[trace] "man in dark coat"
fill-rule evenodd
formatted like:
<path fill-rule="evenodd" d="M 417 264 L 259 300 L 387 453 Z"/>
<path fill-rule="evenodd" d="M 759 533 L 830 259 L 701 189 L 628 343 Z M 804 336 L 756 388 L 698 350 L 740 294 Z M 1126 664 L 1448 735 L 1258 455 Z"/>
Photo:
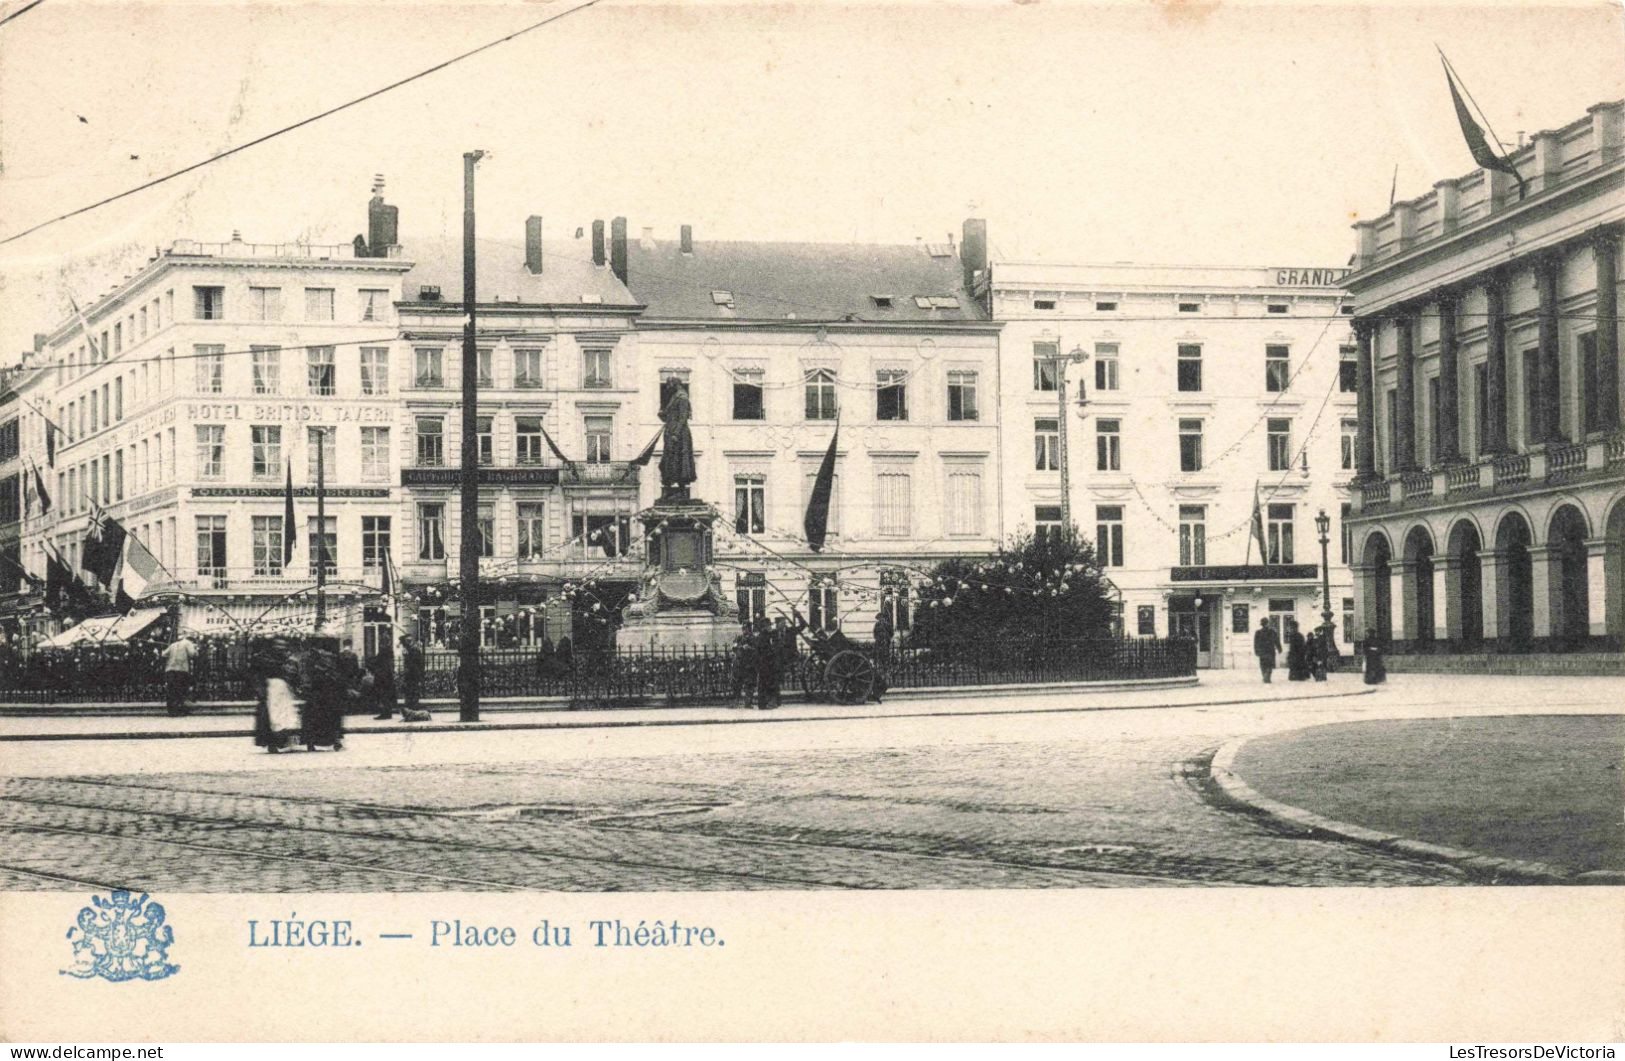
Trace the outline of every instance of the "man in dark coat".
<path fill-rule="evenodd" d="M 387 720 L 393 717 L 398 705 L 394 659 L 390 646 L 385 642 L 369 663 L 369 669 L 374 679 L 372 690 L 374 704 L 377 710 L 375 720 Z"/>
<path fill-rule="evenodd" d="M 779 659 L 781 692 L 786 675 L 794 677 L 797 673 L 800 654 L 797 628 L 791 625 L 782 614 L 774 619 L 773 635 L 774 645 Z"/>
<path fill-rule="evenodd" d="M 1361 648 L 1364 664 L 1364 683 L 1369 685 L 1380 684 L 1386 681 L 1386 667 L 1375 629 L 1368 627 Z"/>
<path fill-rule="evenodd" d="M 873 627 L 873 634 L 877 665 L 884 666 L 889 660 L 895 631 L 887 601 L 883 603 Z"/>
<path fill-rule="evenodd" d="M 420 699 L 424 668 L 424 656 L 421 648 L 411 635 L 404 635 L 401 639 L 402 655 L 402 669 L 401 682 L 405 700 L 403 712 L 403 717 L 410 718 L 414 712 L 420 711 Z"/>
<path fill-rule="evenodd" d="M 779 704 L 783 665 L 783 659 L 776 636 L 765 617 L 758 617 L 753 624 L 751 634 L 755 647 L 756 665 L 756 707 L 761 710 L 776 708 Z"/>
<path fill-rule="evenodd" d="M 1287 660 L 1289 681 L 1306 681 L 1311 677 L 1307 643 L 1295 620 L 1287 620 Z"/>
<path fill-rule="evenodd" d="M 732 688 L 736 705 L 750 707 L 757 683 L 758 653 L 757 643 L 750 625 L 746 623 L 732 643 L 733 665 Z"/>
<path fill-rule="evenodd" d="M 1280 639 L 1273 627 L 1269 618 L 1261 618 L 1258 630 L 1254 634 L 1254 653 L 1258 659 L 1262 678 L 1265 684 L 1270 683 L 1277 655 L 1281 647 Z"/>

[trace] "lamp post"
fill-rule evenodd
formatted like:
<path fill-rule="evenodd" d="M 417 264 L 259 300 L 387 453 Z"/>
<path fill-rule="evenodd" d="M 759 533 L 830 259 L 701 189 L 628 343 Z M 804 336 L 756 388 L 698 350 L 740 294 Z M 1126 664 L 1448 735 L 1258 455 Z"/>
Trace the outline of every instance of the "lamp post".
<path fill-rule="evenodd" d="M 1069 364 L 1086 362 L 1089 356 L 1077 345 L 1067 354 L 1060 354 L 1058 342 L 1055 354 L 1049 356 L 1056 367 L 1056 387 L 1058 399 L 1058 435 L 1059 467 L 1061 483 L 1061 515 L 1063 528 L 1070 530 L 1072 523 L 1070 507 L 1070 482 L 1068 446 L 1066 371 Z M 1085 384 L 1080 379 L 1077 403 L 1080 411 L 1087 405 Z"/>
<path fill-rule="evenodd" d="M 1315 518 L 1322 555 L 1321 573 L 1323 594 L 1322 627 L 1323 647 L 1328 650 L 1328 659 L 1333 643 L 1333 612 L 1330 599 L 1329 578 L 1329 554 L 1328 550 L 1330 519 L 1325 510 L 1321 509 Z"/>

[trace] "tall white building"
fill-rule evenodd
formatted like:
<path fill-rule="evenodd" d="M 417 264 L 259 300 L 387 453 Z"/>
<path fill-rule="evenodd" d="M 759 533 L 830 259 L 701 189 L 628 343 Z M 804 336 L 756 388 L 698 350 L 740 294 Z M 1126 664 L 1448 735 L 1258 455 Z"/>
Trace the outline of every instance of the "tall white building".
<path fill-rule="evenodd" d="M 994 319 L 1003 322 L 1001 416 L 1005 430 L 1002 469 L 1006 524 L 1038 530 L 1060 525 L 1066 500 L 1073 523 L 1094 542 L 1107 574 L 1121 593 L 1123 631 L 1131 636 L 1183 633 L 1197 638 L 1201 667 L 1251 665 L 1251 632 L 1263 615 L 1295 619 L 1305 631 L 1322 623 L 1321 556 L 1315 516 L 1328 514 L 1332 609 L 1340 644 L 1348 648 L 1352 596 L 1346 521 L 1355 466 L 1355 348 L 1339 269 L 1105 265 L 994 261 L 987 293 Z M 1262 548 L 1251 529 L 1256 497 L 1262 524 Z M 1069 490 L 1062 496 L 1063 425 Z M 1078 406 L 1079 383 L 1086 388 L 1087 405 Z"/>

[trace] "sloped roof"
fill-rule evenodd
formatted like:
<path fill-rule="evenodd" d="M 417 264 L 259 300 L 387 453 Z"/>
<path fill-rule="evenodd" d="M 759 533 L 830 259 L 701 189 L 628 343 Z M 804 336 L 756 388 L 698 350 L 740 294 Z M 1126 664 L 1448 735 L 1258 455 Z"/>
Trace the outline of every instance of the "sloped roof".
<path fill-rule="evenodd" d="M 693 253 L 683 254 L 677 241 L 645 241 L 628 239 L 628 285 L 636 301 L 647 306 L 644 317 L 687 319 L 819 320 L 838 321 L 850 316 L 863 321 L 980 321 L 988 318 L 965 292 L 960 259 L 943 247 L 935 257 L 924 246 L 728 241 L 693 241 Z M 916 298 L 956 299 L 957 306 L 921 307 Z M 876 295 L 890 300 L 889 307 L 875 302 Z"/>
<path fill-rule="evenodd" d="M 543 273 L 533 275 L 525 266 L 525 241 L 477 238 L 476 244 L 477 303 L 520 303 L 534 305 L 567 305 L 600 304 L 627 307 L 638 303 L 606 266 L 598 267 L 591 262 L 591 240 L 543 240 Z M 462 240 L 406 240 L 401 256 L 414 264 L 403 279 L 402 298 L 407 301 L 419 300 L 422 286 L 439 286 L 441 302 L 462 303 Z"/>

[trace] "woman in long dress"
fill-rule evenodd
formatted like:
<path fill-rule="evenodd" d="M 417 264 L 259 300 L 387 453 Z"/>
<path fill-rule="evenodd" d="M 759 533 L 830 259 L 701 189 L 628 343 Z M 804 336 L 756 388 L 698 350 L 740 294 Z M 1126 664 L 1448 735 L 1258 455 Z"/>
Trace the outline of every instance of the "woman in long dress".
<path fill-rule="evenodd" d="M 279 640 L 260 650 L 256 663 L 259 691 L 256 718 L 255 743 L 275 754 L 294 742 L 300 734 L 301 726 L 293 685 L 297 677 L 297 669 L 289 657 L 286 644 Z"/>
<path fill-rule="evenodd" d="M 1305 681 L 1311 677 L 1307 644 L 1295 621 L 1288 621 L 1287 652 L 1288 675 L 1289 681 Z"/>

